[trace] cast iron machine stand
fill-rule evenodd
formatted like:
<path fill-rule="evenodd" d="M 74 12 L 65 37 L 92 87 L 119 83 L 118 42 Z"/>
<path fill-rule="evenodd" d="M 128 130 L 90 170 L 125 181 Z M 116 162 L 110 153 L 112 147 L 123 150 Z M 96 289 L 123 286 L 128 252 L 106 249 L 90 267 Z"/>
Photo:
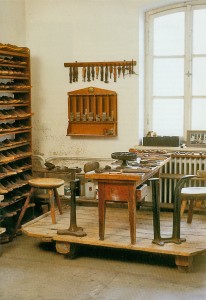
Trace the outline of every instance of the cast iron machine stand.
<path fill-rule="evenodd" d="M 152 242 L 153 243 L 162 246 L 166 243 L 170 243 L 181 244 L 181 243 L 186 241 L 186 239 L 182 238 L 180 238 L 180 207 L 179 192 L 182 186 L 182 180 L 179 181 L 176 187 L 175 192 L 174 206 L 173 213 L 173 225 L 172 236 L 170 237 L 163 238 L 161 237 L 160 224 L 160 215 L 159 194 L 159 178 L 152 178 L 148 181 L 151 181 L 152 185 L 152 192 L 153 214 L 153 222 L 154 238 Z"/>
<path fill-rule="evenodd" d="M 62 235 L 70 235 L 80 237 L 86 236 L 86 233 L 84 232 L 82 227 L 78 227 L 76 221 L 76 196 L 79 196 L 80 194 L 80 182 L 78 178 L 77 180 L 75 174 L 81 172 L 81 169 L 79 168 L 69 168 L 69 173 L 71 173 L 70 189 L 71 191 L 70 210 L 70 226 L 68 229 L 62 230 L 57 230 L 57 234 Z"/>

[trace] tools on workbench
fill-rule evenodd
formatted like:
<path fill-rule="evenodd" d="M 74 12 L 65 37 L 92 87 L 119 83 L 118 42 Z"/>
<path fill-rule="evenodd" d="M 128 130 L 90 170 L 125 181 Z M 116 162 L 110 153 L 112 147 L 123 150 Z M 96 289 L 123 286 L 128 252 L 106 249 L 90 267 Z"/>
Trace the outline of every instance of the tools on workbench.
<path fill-rule="evenodd" d="M 87 81 L 89 82 L 92 80 L 99 79 L 103 82 L 105 83 L 109 83 L 108 79 L 112 79 L 113 77 L 113 81 L 116 82 L 117 80 L 117 74 L 119 79 L 121 76 L 125 79 L 125 75 L 129 74 L 131 76 L 132 74 L 136 74 L 134 71 L 134 66 L 136 65 L 136 61 L 132 60 L 133 61 L 129 61 L 123 60 L 125 61 L 100 62 L 82 62 L 68 63 L 64 63 L 64 67 L 69 67 L 69 81 L 70 83 L 74 82 L 78 82 L 78 75 L 79 73 L 78 68 L 82 68 L 82 80 L 83 82 Z"/>

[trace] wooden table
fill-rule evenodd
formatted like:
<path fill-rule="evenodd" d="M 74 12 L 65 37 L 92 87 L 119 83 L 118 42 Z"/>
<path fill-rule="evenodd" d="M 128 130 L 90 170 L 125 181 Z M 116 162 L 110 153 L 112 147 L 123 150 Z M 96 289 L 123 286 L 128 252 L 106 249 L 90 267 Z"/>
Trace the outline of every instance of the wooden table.
<path fill-rule="evenodd" d="M 85 179 L 96 180 L 98 183 L 98 195 L 99 199 L 98 203 L 99 219 L 99 236 L 100 240 L 104 240 L 105 226 L 106 201 L 128 202 L 129 219 L 130 229 L 131 244 L 136 244 L 136 188 L 158 173 L 159 169 L 170 160 L 170 158 L 161 156 L 161 158 L 156 165 L 156 166 L 151 169 L 148 169 L 148 172 L 144 173 L 132 173 L 114 172 L 110 172 L 96 173 L 93 171 L 85 174 Z M 114 220 L 114 222 L 118 222 L 118 220 Z M 158 160 L 158 157 L 155 158 Z"/>

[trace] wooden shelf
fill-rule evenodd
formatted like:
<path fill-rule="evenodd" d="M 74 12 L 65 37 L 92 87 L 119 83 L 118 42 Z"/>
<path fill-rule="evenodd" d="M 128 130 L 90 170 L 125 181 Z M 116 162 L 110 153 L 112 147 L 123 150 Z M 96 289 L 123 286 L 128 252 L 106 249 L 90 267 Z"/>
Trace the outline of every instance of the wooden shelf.
<path fill-rule="evenodd" d="M 27 52 L 23 52 L 14 50 L 2 50 L 0 47 L 0 54 L 3 55 L 7 55 L 11 56 L 20 57 L 29 58 L 30 54 L 30 52 L 28 48 L 27 49 L 25 48 Z"/>
<path fill-rule="evenodd" d="M 1 160 L 0 158 L 1 173 L 0 178 L 2 186 L 8 191 L 4 196 L 4 200 L 0 204 L 0 213 L 3 217 L 2 225 L 6 228 L 6 233 L 8 236 L 12 232 L 16 222 L 16 219 L 21 210 L 25 200 L 28 187 L 28 175 L 32 175 L 32 156 L 31 117 L 31 89 L 30 66 L 30 49 L 23 47 L 18 47 L 14 45 L 2 45 L 0 42 L 0 68 L 8 71 L 7 74 L 0 74 L 0 109 L 1 113 L 0 124 L 0 134 L 1 142 L 8 140 L 11 142 L 6 144 L 2 143 L 0 148 Z M 4 79 L 8 79 L 14 83 L 10 85 L 5 84 Z M 9 171 L 9 167 L 10 167 L 17 171 Z M 8 57 L 8 62 L 4 60 Z M 21 110 L 16 108 L 21 106 Z M 8 170 L 3 172 L 3 168 Z M 13 186 L 9 189 L 9 184 Z M 5 220 L 9 217 L 9 222 Z M 10 71 L 14 72 L 12 75 Z M 20 74 L 17 73 L 21 70 Z"/>
<path fill-rule="evenodd" d="M 90 136 L 109 137 L 113 137 L 117 136 L 117 96 L 116 92 L 108 90 L 90 87 L 84 89 L 73 91 L 68 93 L 68 120 L 69 120 L 67 132 L 67 136 Z"/>

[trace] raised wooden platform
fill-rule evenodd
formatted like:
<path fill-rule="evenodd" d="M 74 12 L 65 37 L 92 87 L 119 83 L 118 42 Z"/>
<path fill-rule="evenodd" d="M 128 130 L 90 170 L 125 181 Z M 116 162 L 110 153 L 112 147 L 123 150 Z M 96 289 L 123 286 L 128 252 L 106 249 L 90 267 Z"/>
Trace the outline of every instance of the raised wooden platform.
<path fill-rule="evenodd" d="M 107 207 L 106 214 L 105 239 L 102 241 L 99 240 L 98 217 L 98 207 L 77 206 L 77 225 L 82 227 L 87 235 L 84 237 L 78 237 L 66 235 L 57 235 L 57 229 L 68 229 L 70 225 L 70 207 L 66 205 L 63 209 L 63 216 L 56 211 L 57 224 L 52 224 L 51 219 L 50 212 L 43 215 L 22 226 L 22 230 L 26 235 L 38 238 L 44 241 L 52 242 L 56 242 L 56 248 L 58 253 L 67 254 L 71 251 L 71 246 L 79 244 L 125 249 L 130 249 L 134 251 L 141 251 L 153 253 L 167 254 L 175 256 L 175 262 L 178 267 L 178 269 L 188 271 L 191 269 L 194 256 L 206 253 L 206 215 L 195 214 L 193 220 L 193 224 L 187 224 L 186 219 L 186 213 L 183 217 L 181 223 L 181 237 L 186 238 L 186 242 L 179 244 L 167 243 L 163 246 L 159 246 L 152 243 L 153 237 L 153 219 L 151 211 L 141 209 L 137 211 L 137 218 L 136 233 L 137 237 L 135 246 L 130 243 L 130 238 L 128 216 L 128 210 L 124 208 L 119 208 Z M 166 237 L 171 236 L 172 220 L 172 213 L 168 212 L 161 212 L 161 236 Z"/>

